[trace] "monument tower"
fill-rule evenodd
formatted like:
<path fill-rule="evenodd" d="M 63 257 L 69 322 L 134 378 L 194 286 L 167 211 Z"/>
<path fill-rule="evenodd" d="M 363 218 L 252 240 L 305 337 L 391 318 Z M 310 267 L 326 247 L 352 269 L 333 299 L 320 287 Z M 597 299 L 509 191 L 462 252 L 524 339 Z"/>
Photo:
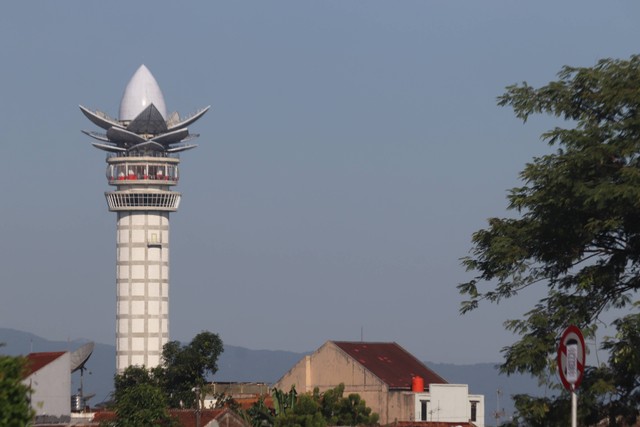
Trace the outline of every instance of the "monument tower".
<path fill-rule="evenodd" d="M 107 114 L 80 106 L 82 113 L 94 124 L 107 132 L 81 131 L 98 141 L 91 145 L 107 152 L 107 181 L 116 190 L 105 192 L 108 209 L 117 214 L 116 257 L 116 369 L 118 374 L 131 365 L 153 367 L 160 364 L 163 345 L 169 340 L 169 214 L 178 210 L 181 194 L 171 189 L 178 184 L 179 153 L 197 146 L 186 142 L 200 135 L 189 133 L 187 127 L 205 114 L 209 106 L 183 119 L 177 113 L 167 114 L 164 98 L 156 80 L 147 68 L 142 64 L 127 84 L 121 101 L 118 120 L 111 118 Z"/>

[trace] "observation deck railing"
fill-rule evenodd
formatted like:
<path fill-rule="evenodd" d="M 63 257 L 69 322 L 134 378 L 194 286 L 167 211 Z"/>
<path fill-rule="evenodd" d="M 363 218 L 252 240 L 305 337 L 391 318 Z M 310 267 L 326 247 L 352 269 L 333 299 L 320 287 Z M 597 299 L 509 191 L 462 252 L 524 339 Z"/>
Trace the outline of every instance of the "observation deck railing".
<path fill-rule="evenodd" d="M 174 192 L 150 193 L 134 193 L 106 192 L 105 194 L 110 211 L 145 210 L 176 211 L 179 205 L 181 197 L 180 193 Z"/>
<path fill-rule="evenodd" d="M 147 157 L 164 158 L 168 158 L 179 159 L 180 157 L 179 153 L 169 153 L 162 151 L 129 151 L 125 152 L 107 152 L 107 159 L 117 157 Z"/>

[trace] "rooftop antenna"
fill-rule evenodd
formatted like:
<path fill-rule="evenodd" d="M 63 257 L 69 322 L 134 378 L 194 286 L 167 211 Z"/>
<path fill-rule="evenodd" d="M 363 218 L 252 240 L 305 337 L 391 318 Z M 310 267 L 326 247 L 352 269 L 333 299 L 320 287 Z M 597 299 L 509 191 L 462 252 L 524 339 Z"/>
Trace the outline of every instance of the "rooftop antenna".
<path fill-rule="evenodd" d="M 500 426 L 500 421 L 501 417 L 505 415 L 504 409 L 500 410 L 500 397 L 503 393 L 501 389 L 497 389 L 496 392 L 496 410 L 494 413 L 494 417 L 496 420 L 496 427 Z"/>
<path fill-rule="evenodd" d="M 435 413 L 437 416 L 437 421 L 439 421 L 439 413 L 441 409 L 440 408 L 439 401 L 438 399 L 438 404 L 436 408 L 429 410 L 429 414 L 431 419 L 430 421 L 433 421 L 433 414 Z"/>
<path fill-rule="evenodd" d="M 361 342 L 365 341 L 363 339 L 363 326 L 361 326 L 361 335 L 360 333 L 361 337 L 360 335 Z"/>

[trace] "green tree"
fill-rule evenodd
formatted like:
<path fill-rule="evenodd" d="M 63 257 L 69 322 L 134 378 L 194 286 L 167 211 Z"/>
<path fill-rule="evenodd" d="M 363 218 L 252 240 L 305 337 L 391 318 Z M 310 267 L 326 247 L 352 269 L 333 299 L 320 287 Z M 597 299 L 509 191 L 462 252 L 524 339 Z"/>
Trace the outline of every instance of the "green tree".
<path fill-rule="evenodd" d="M 606 339 L 601 347 L 609 352 L 609 364 L 588 370 L 586 378 L 587 382 L 586 392 L 582 398 L 587 408 L 593 409 L 585 414 L 585 418 L 593 424 L 601 419 L 608 418 L 610 426 L 623 421 L 630 426 L 637 420 L 640 407 L 640 314 L 630 314 L 614 321 L 616 332 L 615 336 Z M 597 407 L 594 403 L 600 403 Z"/>
<path fill-rule="evenodd" d="M 25 358 L 0 355 L 0 427 L 20 427 L 28 425 L 33 419 L 34 413 L 29 404 L 29 395 L 30 389 L 25 385 L 22 382 L 26 362 Z"/>
<path fill-rule="evenodd" d="M 318 388 L 314 389 L 314 394 L 321 398 L 321 410 L 324 417 L 331 425 L 336 425 L 338 421 L 339 409 L 340 403 L 342 399 L 344 391 L 344 384 L 340 383 L 337 387 L 327 390 L 320 396 Z"/>
<path fill-rule="evenodd" d="M 279 414 L 275 418 L 275 427 L 326 427 L 327 423 L 320 411 L 320 405 L 316 399 L 311 395 L 307 394 L 303 394 L 296 397 L 296 404 L 288 410 Z"/>
<path fill-rule="evenodd" d="M 377 424 L 378 418 L 378 414 L 372 414 L 371 408 L 367 407 L 365 400 L 362 399 L 359 394 L 351 393 L 345 398 L 343 398 L 339 406 L 338 417 L 338 422 L 336 425 L 352 426 L 361 425 L 368 425 Z"/>
<path fill-rule="evenodd" d="M 156 426 L 170 426 L 175 424 L 168 412 L 168 405 L 166 397 L 161 387 L 160 381 L 153 372 L 143 367 L 128 366 L 123 373 L 115 376 L 114 408 L 117 418 L 113 425 L 117 427 Z"/>
<path fill-rule="evenodd" d="M 345 387 L 341 382 L 336 388 L 326 390 L 321 396 L 321 400 L 322 412 L 329 425 L 345 426 L 366 425 L 373 425 L 378 423 L 379 416 L 366 406 L 366 402 L 361 398 L 359 394 L 352 393 L 345 397 L 343 396 Z M 317 393 L 316 389 L 313 393 Z"/>
<path fill-rule="evenodd" d="M 246 412 L 241 410 L 240 408 L 235 408 L 236 413 L 237 412 L 254 427 L 269 427 L 274 425 L 275 419 L 272 410 L 265 404 L 263 396 L 258 401 L 249 408 Z"/>
<path fill-rule="evenodd" d="M 265 414 L 263 400 L 253 406 L 247 413 L 254 427 L 264 426 L 287 427 L 312 427 L 341 426 L 374 425 L 378 423 L 379 415 L 372 413 L 371 408 L 366 406 L 366 402 L 357 394 L 350 394 L 347 398 L 343 397 L 345 385 L 341 384 L 320 394 L 318 387 L 314 389 L 313 393 L 298 394 L 293 386 L 288 394 L 278 389 L 272 389 L 272 396 L 274 403 L 273 413 L 270 417 Z"/>
<path fill-rule="evenodd" d="M 522 186 L 511 189 L 508 195 L 508 208 L 515 212 L 512 218 L 490 218 L 487 228 L 474 233 L 471 255 L 462 260 L 467 270 L 477 273 L 472 280 L 459 285 L 460 292 L 467 297 L 460 308 L 463 313 L 475 309 L 482 300 L 497 303 L 515 296 L 525 288 L 543 286 L 547 293 L 521 318 L 505 322 L 506 328 L 519 336 L 519 340 L 503 349 L 504 360 L 500 368 L 504 373 L 526 372 L 542 377 L 553 371 L 553 361 L 559 334 L 569 323 L 579 326 L 587 336 L 592 336 L 608 311 L 616 311 L 617 336 L 607 341 L 605 348 L 611 350 L 608 366 L 588 370 L 581 391 L 581 398 L 590 398 L 597 409 L 588 417 L 632 420 L 637 416 L 640 403 L 638 392 L 640 372 L 638 365 L 638 294 L 640 280 L 640 55 L 626 60 L 601 59 L 594 67 L 564 67 L 558 75 L 558 80 L 536 89 L 524 83 L 507 87 L 505 94 L 498 98 L 499 105 L 513 107 L 516 116 L 526 122 L 531 115 L 545 113 L 567 121 L 567 127 L 557 127 L 541 135 L 555 151 L 550 154 L 535 158 L 521 172 Z"/>
<path fill-rule="evenodd" d="M 154 419 L 158 414 L 162 415 L 159 420 L 164 423 L 166 419 L 159 410 L 169 408 L 195 408 L 198 393 L 203 399 L 207 375 L 217 372 L 217 360 L 223 349 L 222 342 L 217 334 L 205 331 L 197 334 L 188 345 L 183 346 L 177 341 L 172 341 L 165 344 L 163 348 L 163 365 L 150 369 L 134 366 L 128 367 L 122 374 L 115 377 L 115 408 L 121 423 L 131 420 L 131 424 L 120 425 L 134 425 L 142 416 L 146 419 Z M 142 395 L 147 395 L 146 401 L 150 406 L 149 410 L 141 414 L 135 415 L 137 400 Z M 196 392 L 203 389 L 202 393 Z"/>
<path fill-rule="evenodd" d="M 167 395 L 171 407 L 181 407 L 194 408 L 196 404 L 196 390 L 202 390 L 206 383 L 207 376 L 217 373 L 217 359 L 223 351 L 223 344 L 218 335 L 207 331 L 203 331 L 194 337 L 188 345 L 183 346 L 177 341 L 172 341 L 165 344 L 163 348 L 163 365 L 159 374 L 162 379 L 162 385 Z"/>
<path fill-rule="evenodd" d="M 294 410 L 298 399 L 298 395 L 294 385 L 292 386 L 289 392 L 285 394 L 281 389 L 274 388 L 271 393 L 274 406 L 274 411 L 276 416 L 283 415 Z"/>

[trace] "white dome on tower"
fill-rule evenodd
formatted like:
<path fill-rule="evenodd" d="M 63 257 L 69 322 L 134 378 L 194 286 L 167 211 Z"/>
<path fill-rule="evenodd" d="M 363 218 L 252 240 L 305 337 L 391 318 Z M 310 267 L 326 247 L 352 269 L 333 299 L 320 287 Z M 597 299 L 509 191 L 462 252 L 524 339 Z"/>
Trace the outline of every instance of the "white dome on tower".
<path fill-rule="evenodd" d="M 120 104 L 119 115 L 119 120 L 124 121 L 129 121 L 133 120 L 146 108 L 152 103 L 166 121 L 167 116 L 167 112 L 163 94 L 155 78 L 145 65 L 141 65 L 131 78 L 126 87 Z"/>

